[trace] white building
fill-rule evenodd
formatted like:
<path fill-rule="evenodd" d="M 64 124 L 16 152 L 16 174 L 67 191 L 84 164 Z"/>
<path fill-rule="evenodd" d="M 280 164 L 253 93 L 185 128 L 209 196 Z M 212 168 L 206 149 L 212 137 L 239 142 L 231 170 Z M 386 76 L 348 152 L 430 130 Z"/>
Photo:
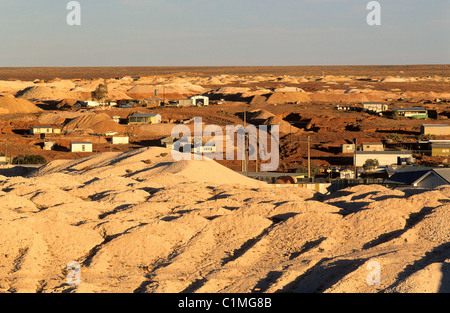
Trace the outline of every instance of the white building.
<path fill-rule="evenodd" d="M 362 167 L 368 159 L 373 159 L 378 160 L 379 166 L 385 166 L 396 165 L 400 162 L 404 162 L 407 160 L 412 160 L 413 156 L 411 151 L 357 151 L 355 154 L 355 162 L 357 167 Z"/>
<path fill-rule="evenodd" d="M 384 104 L 380 102 L 364 102 L 363 105 L 364 110 L 369 111 L 367 112 L 379 113 L 384 112 L 388 110 L 388 105 Z"/>
<path fill-rule="evenodd" d="M 44 144 L 43 149 L 47 151 L 53 150 L 53 149 L 56 144 L 55 142 L 51 141 L 48 141 L 44 142 Z"/>
<path fill-rule="evenodd" d="M 30 133 L 34 135 L 35 134 L 58 134 L 62 131 L 60 129 L 51 127 L 52 126 L 35 126 L 30 128 Z"/>
<path fill-rule="evenodd" d="M 129 137 L 124 137 L 116 136 L 111 138 L 113 139 L 111 140 L 112 144 L 116 145 L 117 144 L 128 144 L 129 142 Z"/>
<path fill-rule="evenodd" d="M 209 104 L 209 98 L 205 96 L 203 96 L 197 95 L 199 96 L 193 96 L 189 98 L 193 101 L 193 105 L 196 106 L 208 106 Z"/>
<path fill-rule="evenodd" d="M 100 103 L 96 101 L 85 101 L 86 108 L 87 107 L 95 107 L 100 106 Z"/>
<path fill-rule="evenodd" d="M 93 150 L 93 146 L 91 142 L 72 142 L 71 145 L 71 152 L 92 152 Z"/>
<path fill-rule="evenodd" d="M 403 168 L 394 174 L 387 180 L 383 182 L 389 186 L 404 187 L 416 187 L 420 188 L 433 189 L 440 186 L 445 185 L 450 185 L 450 168 L 433 168 L 417 166 L 408 166 Z"/>

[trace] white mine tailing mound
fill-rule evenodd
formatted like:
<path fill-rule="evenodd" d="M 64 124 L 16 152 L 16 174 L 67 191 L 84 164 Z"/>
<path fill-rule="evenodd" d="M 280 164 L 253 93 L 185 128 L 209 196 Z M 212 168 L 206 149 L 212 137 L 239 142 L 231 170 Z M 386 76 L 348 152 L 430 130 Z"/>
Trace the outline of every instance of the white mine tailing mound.
<path fill-rule="evenodd" d="M 76 175 L 81 175 L 101 177 L 123 175 L 136 179 L 148 179 L 160 185 L 184 182 L 192 182 L 209 183 L 217 185 L 225 184 L 236 185 L 242 185 L 254 187 L 260 187 L 266 185 L 265 183 L 246 177 L 212 160 L 205 159 L 201 160 L 194 160 L 192 155 L 192 160 L 185 160 L 175 161 L 172 157 L 170 149 L 155 147 L 149 147 L 123 153 L 117 153 L 113 152 L 94 155 L 79 159 L 66 161 L 62 160 L 53 161 L 42 167 L 36 175 L 40 176 L 55 173 L 68 173 Z"/>
<path fill-rule="evenodd" d="M 28 100 L 15 98 L 14 96 L 10 95 L 0 96 L 0 114 L 15 114 L 20 113 L 24 114 L 31 113 L 38 113 L 42 111 L 41 109 Z"/>

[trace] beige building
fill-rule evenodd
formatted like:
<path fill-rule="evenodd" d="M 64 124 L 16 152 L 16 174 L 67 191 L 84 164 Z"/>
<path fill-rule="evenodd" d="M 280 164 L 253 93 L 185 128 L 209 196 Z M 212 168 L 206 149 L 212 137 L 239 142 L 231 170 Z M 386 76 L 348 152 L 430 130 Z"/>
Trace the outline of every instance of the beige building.
<path fill-rule="evenodd" d="M 71 152 L 93 152 L 93 146 L 91 142 L 72 142 L 71 145 Z"/>
<path fill-rule="evenodd" d="M 30 133 L 34 135 L 37 134 L 57 134 L 61 133 L 61 130 L 58 128 L 54 128 L 50 126 L 35 126 L 30 128 Z"/>
<path fill-rule="evenodd" d="M 341 144 L 341 152 L 344 153 L 353 153 L 355 150 L 355 145 L 353 144 Z"/>
<path fill-rule="evenodd" d="M 450 135 L 450 125 L 444 124 L 423 124 L 425 125 L 421 125 L 421 134 L 426 135 L 432 135 L 441 136 Z"/>
<path fill-rule="evenodd" d="M 361 143 L 361 150 L 364 151 L 384 151 L 384 148 L 383 143 L 379 142 L 365 142 Z"/>

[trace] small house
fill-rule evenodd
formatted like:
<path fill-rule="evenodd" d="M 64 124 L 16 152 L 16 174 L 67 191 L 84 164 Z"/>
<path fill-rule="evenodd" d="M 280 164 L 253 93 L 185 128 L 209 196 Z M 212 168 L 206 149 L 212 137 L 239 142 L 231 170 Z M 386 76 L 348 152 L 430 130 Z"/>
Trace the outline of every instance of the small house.
<path fill-rule="evenodd" d="M 361 143 L 361 151 L 384 151 L 384 146 L 382 142 L 365 142 Z"/>
<path fill-rule="evenodd" d="M 394 174 L 387 180 L 383 183 L 392 187 L 413 187 L 429 189 L 433 189 L 440 186 L 445 185 L 450 185 L 450 168 L 435 168 L 416 166 L 408 166 L 403 168 Z"/>
<path fill-rule="evenodd" d="M 100 103 L 96 101 L 84 101 L 84 106 L 87 107 L 96 107 L 100 106 Z"/>
<path fill-rule="evenodd" d="M 169 149 L 179 151 L 181 147 L 182 148 L 187 145 L 191 145 L 191 140 L 184 138 L 167 137 L 162 139 L 161 140 L 161 144 L 165 147 Z"/>
<path fill-rule="evenodd" d="M 0 156 L 0 164 L 4 165 L 9 164 L 13 163 L 12 162 L 12 157 L 2 156 Z"/>
<path fill-rule="evenodd" d="M 393 109 L 394 115 L 402 117 L 406 117 L 414 119 L 428 119 L 428 113 L 427 109 L 425 109 L 418 107 L 415 107 L 411 108 L 395 108 Z"/>
<path fill-rule="evenodd" d="M 341 152 L 344 153 L 353 153 L 355 150 L 355 145 L 353 144 L 341 144 Z"/>
<path fill-rule="evenodd" d="M 388 110 L 388 105 L 384 104 L 380 102 L 364 102 L 363 105 L 363 109 L 366 111 L 376 113 L 380 113 L 384 112 Z"/>
<path fill-rule="evenodd" d="M 200 154 L 204 153 L 208 154 L 209 153 L 215 153 L 216 151 L 216 147 L 214 143 L 205 143 L 207 144 L 195 146 L 191 149 L 192 153 L 196 153 Z"/>
<path fill-rule="evenodd" d="M 422 135 L 426 135 L 445 136 L 450 135 L 450 125 L 444 124 L 423 124 L 425 125 L 421 125 L 421 133 Z"/>
<path fill-rule="evenodd" d="M 54 128 L 50 126 L 35 126 L 30 128 L 30 133 L 34 135 L 39 134 L 57 134 L 61 132 L 61 130 L 57 128 Z"/>
<path fill-rule="evenodd" d="M 179 107 L 186 107 L 193 106 L 194 104 L 193 100 L 191 99 L 181 99 L 179 100 L 178 100 L 176 105 Z"/>
<path fill-rule="evenodd" d="M 156 124 L 161 123 L 161 115 L 159 114 L 153 113 L 149 114 L 137 113 L 129 117 L 129 123 L 132 124 Z"/>
<path fill-rule="evenodd" d="M 127 136 L 114 136 L 113 138 L 112 136 L 111 143 L 115 145 L 120 144 L 128 144 L 129 142 L 129 137 Z"/>
<path fill-rule="evenodd" d="M 353 179 L 355 177 L 354 170 L 348 169 L 344 169 L 339 172 L 340 176 L 340 179 Z"/>
<path fill-rule="evenodd" d="M 71 145 L 71 152 L 93 152 L 93 146 L 91 142 L 72 142 Z"/>

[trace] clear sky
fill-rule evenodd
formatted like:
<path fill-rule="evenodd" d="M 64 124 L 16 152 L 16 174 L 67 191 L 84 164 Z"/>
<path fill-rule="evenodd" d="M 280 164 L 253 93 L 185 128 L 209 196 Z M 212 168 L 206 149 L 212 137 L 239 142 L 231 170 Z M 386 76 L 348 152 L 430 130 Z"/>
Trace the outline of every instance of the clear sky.
<path fill-rule="evenodd" d="M 450 0 L 381 0 L 381 26 L 369 26 L 366 21 L 368 0 L 143 0 L 79 0 L 81 7 L 81 26 L 69 26 L 65 20 L 69 12 L 66 0 L 0 0 L 0 67 L 11 66 L 192 66 L 265 65 L 339 65 L 450 64 Z"/>

